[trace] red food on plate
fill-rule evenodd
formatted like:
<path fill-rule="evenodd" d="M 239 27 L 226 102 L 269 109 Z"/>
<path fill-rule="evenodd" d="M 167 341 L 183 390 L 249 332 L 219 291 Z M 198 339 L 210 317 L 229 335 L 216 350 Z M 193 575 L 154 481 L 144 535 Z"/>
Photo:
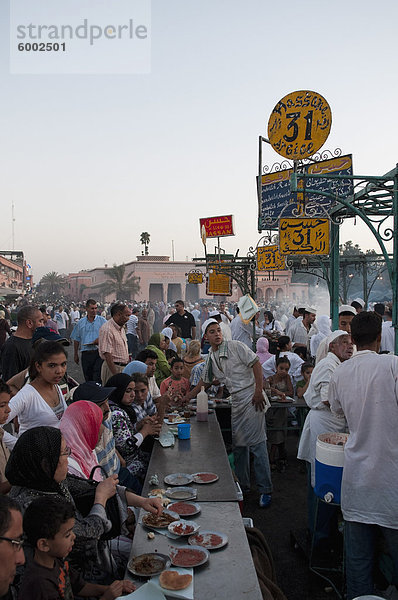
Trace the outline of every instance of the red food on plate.
<path fill-rule="evenodd" d="M 179 535 L 192 533 L 194 531 L 194 527 L 190 525 L 186 525 L 182 523 L 179 524 L 174 526 L 173 527 L 173 533 Z"/>
<path fill-rule="evenodd" d="M 215 473 L 208 473 L 202 472 L 204 473 L 199 473 L 195 474 L 194 479 L 194 481 L 199 482 L 206 483 L 215 481 L 219 478 L 218 477 Z"/>
<path fill-rule="evenodd" d="M 193 537 L 193 539 L 194 543 L 198 545 L 202 545 L 207 548 L 211 548 L 219 545 L 222 544 L 223 540 L 219 535 L 214 534 L 206 535 L 198 534 Z"/>
<path fill-rule="evenodd" d="M 194 514 L 197 512 L 194 506 L 190 504 L 182 502 L 177 502 L 170 505 L 169 504 L 169 509 L 176 513 L 180 515 L 189 515 Z"/>
<path fill-rule="evenodd" d="M 200 563 L 205 557 L 204 553 L 198 550 L 194 549 L 182 548 L 184 549 L 178 549 L 173 556 L 173 564 L 184 567 L 191 567 L 196 565 Z"/>

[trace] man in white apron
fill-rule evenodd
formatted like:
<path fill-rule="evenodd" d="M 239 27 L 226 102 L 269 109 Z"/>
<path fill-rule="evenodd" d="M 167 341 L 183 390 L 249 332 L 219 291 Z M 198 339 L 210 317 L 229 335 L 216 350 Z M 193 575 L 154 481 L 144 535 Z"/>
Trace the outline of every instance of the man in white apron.
<path fill-rule="evenodd" d="M 202 326 L 202 332 L 211 346 L 200 383 L 190 392 L 189 397 L 195 397 L 200 388 L 216 379 L 226 386 L 230 393 L 232 398 L 231 418 L 232 422 L 232 438 L 234 449 L 235 470 L 244 493 L 250 491 L 250 452 L 254 459 L 253 464 L 257 486 L 260 494 L 259 504 L 263 509 L 271 504 L 272 484 L 266 441 L 265 410 L 266 403 L 263 391 L 263 378 L 261 366 L 258 357 L 244 343 L 235 340 L 223 341 L 221 329 L 216 319 L 207 319 Z"/>

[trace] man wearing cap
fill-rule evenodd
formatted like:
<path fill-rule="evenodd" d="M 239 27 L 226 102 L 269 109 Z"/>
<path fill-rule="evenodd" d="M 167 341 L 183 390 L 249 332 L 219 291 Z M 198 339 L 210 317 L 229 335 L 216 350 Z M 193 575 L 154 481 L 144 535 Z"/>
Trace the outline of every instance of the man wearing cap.
<path fill-rule="evenodd" d="M 355 308 L 349 305 L 341 305 L 339 308 L 338 326 L 338 330 L 343 330 L 350 334 L 351 333 L 351 329 L 350 325 L 353 318 L 357 314 Z M 315 364 L 317 364 L 326 356 L 328 351 L 327 338 L 321 341 L 318 347 L 316 354 L 316 359 Z M 355 346 L 354 351 L 355 353 Z"/>
<path fill-rule="evenodd" d="M 379 355 L 382 320 L 373 312 L 362 311 L 354 317 L 351 323 L 352 338 L 357 347 L 357 352 L 348 363 L 342 364 L 332 375 L 329 388 L 329 402 L 333 413 L 346 418 L 350 434 L 344 449 L 344 465 L 341 496 L 341 508 L 345 522 L 344 533 L 345 538 L 347 593 L 348 600 L 360 596 L 374 593 L 373 569 L 376 549 L 381 535 L 387 543 L 393 572 L 392 582 L 397 586 L 398 580 L 398 443 L 397 439 L 398 423 L 398 358 L 393 355 Z"/>
<path fill-rule="evenodd" d="M 116 387 L 103 387 L 97 382 L 88 381 L 78 386 L 73 393 L 73 402 L 81 400 L 89 401 L 97 404 L 102 411 L 104 429 L 95 450 L 97 456 L 98 464 L 102 466 L 108 477 L 117 474 L 121 485 L 128 487 L 137 493 L 141 493 L 141 487 L 137 480 L 133 477 L 125 466 L 125 462 L 116 449 L 115 443 L 113 435 L 112 420 L 108 399 Z M 134 436 L 137 438 L 142 435 L 138 433 Z"/>
<path fill-rule="evenodd" d="M 88 299 L 86 303 L 86 316 L 78 321 L 75 326 L 71 335 L 74 345 L 74 361 L 78 366 L 79 362 L 79 345 L 81 350 L 81 359 L 83 374 L 86 381 L 92 381 L 101 382 L 101 369 L 103 361 L 99 354 L 98 347 L 98 341 L 100 328 L 106 323 L 106 319 L 97 314 L 97 302 L 93 299 Z"/>
<path fill-rule="evenodd" d="M 244 344 L 236 340 L 228 341 L 223 341 L 220 325 L 215 319 L 210 318 L 202 324 L 202 333 L 211 346 L 200 382 L 186 397 L 191 398 L 195 397 L 202 387 L 211 383 L 216 379 L 226 386 L 231 394 L 232 400 L 231 414 L 232 430 L 232 437 L 234 448 L 235 470 L 244 492 L 250 492 L 250 452 L 254 457 L 253 465 L 258 489 L 260 493 L 259 505 L 263 508 L 267 507 L 271 502 L 272 485 L 270 468 L 266 443 L 265 410 L 265 400 L 263 392 L 263 378 L 261 366 L 257 355 Z"/>
<path fill-rule="evenodd" d="M 314 532 L 315 497 L 312 489 L 315 484 L 315 455 L 317 438 L 319 434 L 330 432 L 344 432 L 346 428 L 345 418 L 332 415 L 328 400 L 328 391 L 330 379 L 333 373 L 341 363 L 349 359 L 353 352 L 353 346 L 350 335 L 342 330 L 333 331 L 327 338 L 328 355 L 320 361 L 313 370 L 308 388 L 304 395 L 305 402 L 311 409 L 306 418 L 300 440 L 297 457 L 308 462 L 309 483 L 308 488 L 308 499 L 309 529 Z M 319 511 L 319 519 L 317 528 L 318 540 L 327 537 L 329 532 L 329 518 L 323 514 L 329 512 L 321 507 Z"/>
<path fill-rule="evenodd" d="M 111 319 L 106 322 L 100 329 L 99 334 L 99 352 L 100 356 L 104 361 L 101 368 L 101 380 L 104 385 L 111 376 L 123 371 L 124 367 L 129 363 L 129 357 L 127 339 L 124 327 L 130 316 L 131 312 L 127 305 L 121 302 L 117 302 L 111 306 Z"/>
<path fill-rule="evenodd" d="M 311 327 L 315 320 L 316 316 L 316 309 L 306 305 L 302 321 L 298 321 L 292 330 L 291 334 L 292 340 L 294 347 L 304 347 L 308 349 L 309 344 L 310 334 Z"/>
<path fill-rule="evenodd" d="M 209 312 L 209 318 L 213 318 L 219 323 L 224 341 L 231 341 L 232 339 L 231 327 L 222 320 L 222 316 L 220 312 L 216 310 Z"/>
<path fill-rule="evenodd" d="M 356 310 L 356 313 L 359 313 L 363 311 L 365 306 L 365 304 L 364 300 L 360 298 L 356 298 L 351 302 L 351 306 Z"/>

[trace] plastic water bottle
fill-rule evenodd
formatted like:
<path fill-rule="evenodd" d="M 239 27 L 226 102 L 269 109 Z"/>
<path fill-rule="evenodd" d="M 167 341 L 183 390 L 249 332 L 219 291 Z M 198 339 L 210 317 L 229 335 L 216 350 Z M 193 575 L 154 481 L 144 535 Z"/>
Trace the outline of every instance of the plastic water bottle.
<path fill-rule="evenodd" d="M 197 421 L 207 421 L 208 419 L 208 396 L 204 389 L 204 387 L 202 387 L 200 392 L 197 396 Z"/>

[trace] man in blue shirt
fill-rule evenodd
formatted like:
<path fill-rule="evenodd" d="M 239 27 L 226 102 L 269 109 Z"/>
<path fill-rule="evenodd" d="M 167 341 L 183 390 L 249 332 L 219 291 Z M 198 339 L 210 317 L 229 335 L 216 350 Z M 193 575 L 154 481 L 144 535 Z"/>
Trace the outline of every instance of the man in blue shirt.
<path fill-rule="evenodd" d="M 99 355 L 98 348 L 98 337 L 100 328 L 107 321 L 104 317 L 97 315 L 97 302 L 93 299 L 88 299 L 86 303 L 86 308 L 87 316 L 79 320 L 71 334 L 71 338 L 74 342 L 74 362 L 79 365 L 79 344 L 81 349 L 81 360 L 83 373 L 86 381 L 93 381 L 101 383 L 101 372 L 102 360 Z"/>

